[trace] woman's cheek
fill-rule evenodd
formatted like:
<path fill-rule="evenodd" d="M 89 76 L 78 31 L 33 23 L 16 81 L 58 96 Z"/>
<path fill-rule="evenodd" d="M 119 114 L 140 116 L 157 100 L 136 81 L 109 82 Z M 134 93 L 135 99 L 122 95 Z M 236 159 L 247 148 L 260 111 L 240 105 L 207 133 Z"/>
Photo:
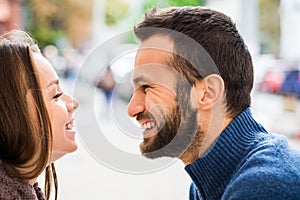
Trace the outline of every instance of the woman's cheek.
<path fill-rule="evenodd" d="M 51 123 L 53 127 L 57 127 L 58 125 L 65 124 L 67 120 L 68 114 L 67 109 L 64 103 L 56 102 L 50 106 L 50 110 L 48 110 L 50 117 Z"/>

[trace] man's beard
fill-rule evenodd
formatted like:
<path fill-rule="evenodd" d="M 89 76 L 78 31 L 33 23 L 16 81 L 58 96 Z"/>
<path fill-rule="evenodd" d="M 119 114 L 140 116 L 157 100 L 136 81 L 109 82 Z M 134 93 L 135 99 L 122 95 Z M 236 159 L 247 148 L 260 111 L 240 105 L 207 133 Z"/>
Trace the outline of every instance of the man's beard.
<path fill-rule="evenodd" d="M 187 150 L 190 146 L 194 138 L 199 138 L 200 133 L 197 121 L 197 110 L 192 108 L 190 103 L 186 103 L 187 101 L 181 103 L 181 108 L 177 101 L 176 105 L 169 110 L 168 114 L 165 115 L 165 123 L 161 128 L 158 124 L 157 134 L 148 138 L 144 138 L 144 141 L 140 144 L 140 149 L 142 153 L 145 157 L 154 159 L 160 157 L 178 157 Z M 143 118 L 154 119 L 154 117 L 149 113 L 140 114 L 137 118 Z"/>

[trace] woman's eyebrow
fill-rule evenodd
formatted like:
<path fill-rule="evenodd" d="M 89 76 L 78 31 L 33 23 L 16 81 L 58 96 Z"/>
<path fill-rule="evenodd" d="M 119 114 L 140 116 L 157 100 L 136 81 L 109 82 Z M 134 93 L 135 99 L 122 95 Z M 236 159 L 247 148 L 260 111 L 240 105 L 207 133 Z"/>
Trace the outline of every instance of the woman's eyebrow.
<path fill-rule="evenodd" d="M 57 79 L 58 80 L 54 80 L 49 83 L 47 87 L 49 87 L 56 84 L 57 86 L 59 84 L 59 80 Z"/>

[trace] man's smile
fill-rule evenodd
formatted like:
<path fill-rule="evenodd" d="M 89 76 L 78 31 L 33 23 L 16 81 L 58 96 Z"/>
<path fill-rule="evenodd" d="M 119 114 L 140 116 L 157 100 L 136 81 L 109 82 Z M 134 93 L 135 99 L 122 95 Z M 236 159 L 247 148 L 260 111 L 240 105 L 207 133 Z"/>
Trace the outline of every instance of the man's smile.
<path fill-rule="evenodd" d="M 155 121 L 156 120 L 150 119 L 143 119 L 145 120 L 140 120 L 139 122 L 141 125 L 141 129 L 145 130 L 143 132 L 144 138 L 147 138 L 152 136 L 157 133 L 153 132 L 157 129 L 155 128 L 157 124 Z"/>

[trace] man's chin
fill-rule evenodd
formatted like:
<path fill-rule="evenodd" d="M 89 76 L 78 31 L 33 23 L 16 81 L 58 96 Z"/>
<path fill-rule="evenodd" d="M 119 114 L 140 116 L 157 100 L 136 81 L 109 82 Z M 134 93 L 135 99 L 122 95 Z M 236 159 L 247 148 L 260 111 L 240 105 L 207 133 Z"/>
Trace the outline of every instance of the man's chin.
<path fill-rule="evenodd" d="M 152 154 L 150 153 L 154 151 L 155 152 L 154 148 L 153 147 L 153 143 L 152 145 L 154 138 L 154 136 L 148 138 L 144 138 L 143 142 L 140 145 L 140 151 L 144 157 L 145 156 L 147 158 L 153 159 L 158 157 L 154 157 L 149 154 Z"/>
<path fill-rule="evenodd" d="M 159 154 L 153 153 L 154 152 L 149 152 L 147 153 L 142 153 L 143 156 L 149 159 L 155 159 L 164 157 L 168 157 L 167 156 Z"/>
<path fill-rule="evenodd" d="M 147 158 L 150 159 L 155 159 L 165 157 L 174 158 L 178 158 L 180 154 L 176 153 L 173 152 L 173 153 L 168 152 L 160 150 L 155 150 L 157 151 L 146 152 L 142 152 L 142 155 Z"/>
<path fill-rule="evenodd" d="M 140 145 L 140 150 L 143 156 L 147 157 L 145 158 L 154 159 L 159 158 L 165 156 L 167 156 L 160 153 L 160 150 L 154 147 L 153 143 L 152 145 L 154 138 L 153 137 L 149 138 L 144 138 L 144 140 Z"/>
<path fill-rule="evenodd" d="M 165 145 L 157 146 L 153 145 L 151 140 L 154 140 L 154 138 L 146 138 L 148 139 L 144 139 L 143 143 L 140 144 L 140 150 L 143 156 L 147 157 L 145 158 L 154 159 L 164 157 L 173 157 L 171 158 L 179 157 L 179 155 L 183 152 L 178 152 L 178 149 L 171 148 L 169 144 Z"/>

